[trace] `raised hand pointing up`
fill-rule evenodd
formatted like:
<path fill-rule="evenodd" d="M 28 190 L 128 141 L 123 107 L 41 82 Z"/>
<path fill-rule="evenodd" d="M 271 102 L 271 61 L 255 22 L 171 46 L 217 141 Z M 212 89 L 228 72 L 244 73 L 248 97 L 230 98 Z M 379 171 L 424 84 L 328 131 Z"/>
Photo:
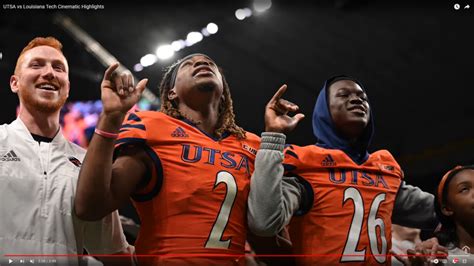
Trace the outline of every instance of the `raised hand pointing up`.
<path fill-rule="evenodd" d="M 135 87 L 132 74 L 129 72 L 117 73 L 117 68 L 119 67 L 119 63 L 114 63 L 106 69 L 101 85 L 101 98 L 103 106 L 103 112 L 106 114 L 124 114 L 138 102 L 146 86 L 148 79 L 142 79 Z"/>
<path fill-rule="evenodd" d="M 282 98 L 283 95 L 287 88 L 287 85 L 282 85 L 267 104 L 265 110 L 265 132 L 273 132 L 286 133 L 294 129 L 300 120 L 304 119 L 304 114 L 298 113 L 292 117 L 287 114 L 290 112 L 296 112 L 300 109 L 297 105 Z"/>

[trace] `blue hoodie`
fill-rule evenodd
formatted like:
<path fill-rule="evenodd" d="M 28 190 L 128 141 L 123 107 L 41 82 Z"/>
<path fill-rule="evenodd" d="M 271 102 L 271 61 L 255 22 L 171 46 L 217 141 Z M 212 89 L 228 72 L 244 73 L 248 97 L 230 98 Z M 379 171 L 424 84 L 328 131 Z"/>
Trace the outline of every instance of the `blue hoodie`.
<path fill-rule="evenodd" d="M 372 108 L 370 108 L 370 116 L 368 124 L 364 131 L 355 144 L 350 144 L 348 140 L 338 134 L 333 123 L 327 100 L 328 98 L 327 92 L 330 85 L 335 82 L 341 80 L 350 80 L 355 82 L 365 91 L 364 87 L 355 79 L 351 77 L 343 75 L 339 75 L 326 80 L 323 87 L 318 96 L 313 113 L 312 121 L 313 125 L 313 132 L 317 139 L 317 146 L 328 149 L 337 149 L 341 150 L 349 156 L 353 161 L 359 165 L 363 164 L 368 159 L 369 155 L 367 149 L 371 141 L 374 131 L 374 126 Z M 371 107 L 370 102 L 369 105 Z"/>

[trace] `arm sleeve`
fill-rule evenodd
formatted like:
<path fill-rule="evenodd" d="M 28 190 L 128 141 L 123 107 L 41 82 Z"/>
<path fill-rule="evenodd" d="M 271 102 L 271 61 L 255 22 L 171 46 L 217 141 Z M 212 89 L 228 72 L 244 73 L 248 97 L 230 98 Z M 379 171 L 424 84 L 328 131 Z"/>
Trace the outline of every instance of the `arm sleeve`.
<path fill-rule="evenodd" d="M 84 245 L 89 254 L 112 254 L 120 252 L 125 250 L 129 245 L 126 240 L 122 227 L 119 216 L 118 211 L 115 211 L 110 214 L 102 219 L 98 221 L 92 222 L 86 222 L 84 232 Z"/>
<path fill-rule="evenodd" d="M 141 118 L 138 114 L 134 113 L 129 113 L 124 120 L 121 127 L 119 131 L 119 135 L 115 143 L 114 160 L 118 149 L 124 146 L 132 144 L 146 144 L 147 139 L 147 130 L 145 122 L 146 118 Z"/>
<path fill-rule="evenodd" d="M 299 183 L 296 177 L 283 177 L 284 170 L 282 165 L 285 140 L 285 135 L 280 133 L 272 133 L 264 132 L 262 135 L 260 148 L 257 153 L 255 163 L 255 169 L 252 175 L 250 185 L 250 190 L 248 202 L 248 222 L 250 230 L 255 234 L 261 236 L 274 236 L 288 224 L 294 212 L 299 209 L 303 187 Z"/>
<path fill-rule="evenodd" d="M 434 196 L 427 192 L 422 191 L 420 188 L 408 185 L 403 180 L 396 197 L 392 218 L 392 222 L 400 225 L 428 230 L 434 230 L 438 224 L 438 221 L 434 209 Z"/>

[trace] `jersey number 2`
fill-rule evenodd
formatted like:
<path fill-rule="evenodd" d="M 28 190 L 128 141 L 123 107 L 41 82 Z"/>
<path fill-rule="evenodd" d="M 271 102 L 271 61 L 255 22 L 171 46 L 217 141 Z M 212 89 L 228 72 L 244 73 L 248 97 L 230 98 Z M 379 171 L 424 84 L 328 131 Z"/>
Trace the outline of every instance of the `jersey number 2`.
<path fill-rule="evenodd" d="M 234 176 L 228 172 L 224 171 L 220 171 L 217 175 L 215 184 L 214 185 L 214 189 L 221 183 L 225 183 L 226 187 L 226 194 L 217 217 L 215 221 L 205 245 L 206 248 L 222 248 L 227 249 L 230 245 L 231 239 L 225 240 L 221 240 L 223 234 L 229 219 L 232 207 L 237 194 L 237 185 Z"/>
<path fill-rule="evenodd" d="M 354 213 L 349 232 L 341 260 L 341 262 L 348 262 L 365 261 L 366 249 L 356 250 L 358 245 L 364 219 L 364 203 L 360 193 L 357 189 L 351 187 L 344 190 L 344 199 L 343 206 L 348 199 L 352 200 L 354 205 Z M 382 219 L 376 217 L 380 205 L 385 199 L 385 193 L 381 193 L 374 198 L 371 204 L 369 214 L 367 221 L 367 228 L 371 251 L 376 261 L 383 264 L 386 260 L 387 244 L 385 234 L 385 225 Z M 381 250 L 378 249 L 377 231 L 377 227 L 379 227 L 381 244 Z"/>

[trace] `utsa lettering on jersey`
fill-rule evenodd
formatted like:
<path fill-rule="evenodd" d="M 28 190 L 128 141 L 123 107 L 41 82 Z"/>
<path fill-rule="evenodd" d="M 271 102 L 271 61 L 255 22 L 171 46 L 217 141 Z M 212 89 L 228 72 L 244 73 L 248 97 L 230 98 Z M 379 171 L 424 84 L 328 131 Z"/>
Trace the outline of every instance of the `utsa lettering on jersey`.
<path fill-rule="evenodd" d="M 247 139 L 239 140 L 234 136 L 230 135 L 218 141 L 207 135 L 188 122 L 176 119 L 159 112 L 137 112 L 129 115 L 122 127 L 116 144 L 117 148 L 126 145 L 141 145 L 154 160 L 154 171 L 148 178 L 148 185 L 132 195 L 133 202 L 143 223 L 136 244 L 137 254 L 160 254 L 179 253 L 183 254 L 200 253 L 223 253 L 219 249 L 224 249 L 227 254 L 243 254 L 246 234 L 245 213 L 250 179 L 255 153 L 245 150 L 243 146 L 258 147 L 259 138 L 247 132 Z"/>
<path fill-rule="evenodd" d="M 235 124 L 230 88 L 216 63 L 205 54 L 192 54 L 178 61 L 170 67 L 164 75 L 160 85 L 161 111 L 126 113 L 136 104 L 147 80 L 140 81 L 135 87 L 130 73 L 115 74 L 118 65 L 114 64 L 106 70 L 101 87 L 102 93 L 103 111 L 83 165 L 78 184 L 78 196 L 75 202 L 76 211 L 82 219 L 95 220 L 125 204 L 130 196 L 139 216 L 141 224 L 136 244 L 139 265 L 232 265 L 245 263 L 245 242 L 247 231 L 246 212 L 250 178 L 259 141 L 258 137 L 245 131 Z"/>
<path fill-rule="evenodd" d="M 384 150 L 371 154 L 365 163 L 357 166 L 343 151 L 320 148 L 314 145 L 303 147 L 293 145 L 287 148 L 284 161 L 284 167 L 292 170 L 285 175 L 290 176 L 296 176 L 309 183 L 313 200 L 311 206 L 304 215 L 295 216 L 290 223 L 290 238 L 293 243 L 293 252 L 296 254 L 315 255 L 327 253 L 328 257 L 316 257 L 308 259 L 302 259 L 302 262 L 317 262 L 321 263 L 342 262 L 386 263 L 387 249 L 391 242 L 391 218 L 395 197 L 403 177 L 401 169 L 388 151 Z M 328 158 L 331 158 L 332 166 L 327 165 Z"/>
<path fill-rule="evenodd" d="M 286 87 L 281 88 L 267 106 L 265 114 L 265 129 L 255 163 L 255 168 L 251 181 L 248 216 L 250 229 L 257 235 L 268 236 L 275 235 L 289 224 L 290 239 L 293 245 L 292 255 L 296 255 L 297 265 L 333 265 L 341 263 L 348 263 L 352 265 L 369 265 L 390 264 L 387 255 L 391 245 L 391 227 L 392 219 L 400 224 L 413 227 L 434 228 L 437 223 L 433 210 L 433 196 L 404 183 L 402 170 L 391 154 L 385 150 L 380 150 L 370 154 L 367 150 L 373 134 L 374 124 L 366 92 L 357 80 L 346 76 L 337 76 L 326 81 L 317 99 L 313 115 L 313 130 L 317 140 L 316 144 L 303 147 L 292 145 L 283 150 L 286 136 L 283 134 L 293 129 L 300 118 L 287 116 L 288 111 L 298 111 L 294 106 L 281 98 Z"/>

